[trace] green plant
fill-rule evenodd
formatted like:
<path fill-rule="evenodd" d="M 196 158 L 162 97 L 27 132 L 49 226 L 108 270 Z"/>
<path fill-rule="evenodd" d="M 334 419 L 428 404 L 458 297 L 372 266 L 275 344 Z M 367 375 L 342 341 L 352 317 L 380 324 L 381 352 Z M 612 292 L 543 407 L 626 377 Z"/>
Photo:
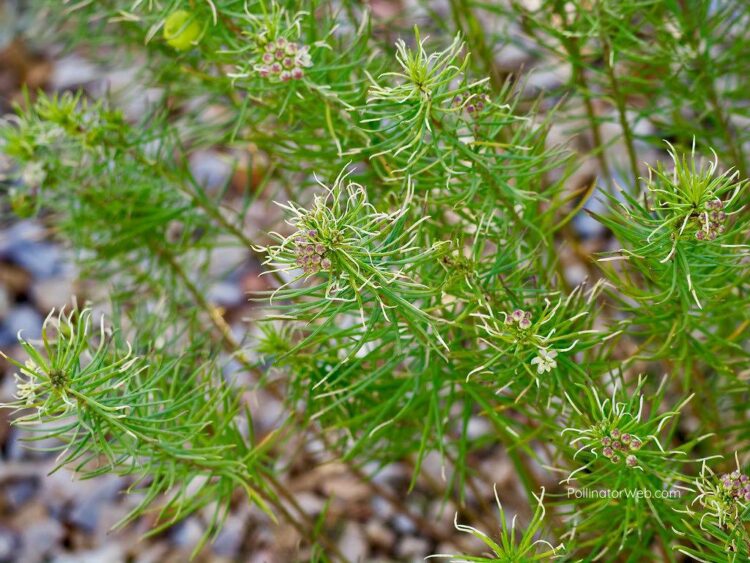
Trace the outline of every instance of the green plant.
<path fill-rule="evenodd" d="M 431 453 L 453 469 L 433 492 L 482 520 L 491 515 L 490 475 L 475 465 L 476 457 L 500 448 L 515 469 L 517 490 L 539 502 L 524 526 L 508 528 L 503 510 L 499 543 L 470 526 L 456 526 L 480 538 L 495 555 L 460 556 L 467 561 L 586 560 L 737 560 L 747 554 L 747 503 L 735 485 L 748 461 L 747 376 L 750 372 L 746 139 L 750 6 L 743 2 L 594 1 L 480 2 L 450 0 L 448 14 L 423 1 L 424 23 L 379 20 L 354 1 L 109 1 L 66 3 L 32 2 L 30 12 L 48 19 L 54 37 L 110 58 L 140 56 L 139 81 L 163 92 L 144 116 L 125 115 L 114 99 L 91 100 L 84 94 L 32 92 L 0 126 L 0 150 L 13 164 L 1 180 L 11 209 L 21 216 L 40 215 L 76 253 L 84 276 L 107 285 L 111 313 L 105 320 L 79 309 L 49 317 L 41 343 L 20 340 L 27 358 L 12 360 L 18 371 L 14 423 L 59 442 L 61 464 L 87 478 L 113 471 L 130 477 L 142 499 L 128 519 L 157 510 L 156 532 L 199 510 L 212 510 L 205 540 L 217 533 L 238 490 L 267 513 L 294 526 L 306 542 L 304 556 L 341 561 L 333 526 L 312 523 L 285 487 L 281 454 L 292 438 L 320 443 L 325 460 L 339 460 L 366 483 L 391 462 L 406 462 L 415 488 Z M 250 296 L 264 312 L 241 337 L 207 294 L 216 277 L 210 261 L 230 246 L 261 263 L 269 289 Z M 206 148 L 242 156 L 253 180 L 239 196 L 203 186 L 190 167 L 190 157 Z M 256 436 L 252 410 L 240 393 L 251 385 L 282 400 L 289 419 L 268 435 Z M 533 66 L 562 70 L 559 85 L 536 90 L 533 75 L 520 77 L 503 69 L 493 45 L 521 46 Z M 606 234 L 592 243 L 573 228 L 587 211 Z M 257 230 L 248 217 L 258 207 L 276 224 Z M 713 475 L 733 472 L 723 459 L 732 451 L 739 456 L 729 486 Z M 477 436 L 469 427 L 479 417 L 491 430 Z M 594 490 L 617 491 L 619 496 L 582 494 Z"/>

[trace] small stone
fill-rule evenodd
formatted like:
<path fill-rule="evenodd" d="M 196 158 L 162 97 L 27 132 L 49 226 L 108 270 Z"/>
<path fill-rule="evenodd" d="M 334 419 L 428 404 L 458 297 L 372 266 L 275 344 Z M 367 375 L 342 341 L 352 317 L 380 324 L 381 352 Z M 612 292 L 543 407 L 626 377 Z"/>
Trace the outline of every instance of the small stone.
<path fill-rule="evenodd" d="M 51 552 L 56 551 L 58 546 L 62 541 L 65 536 L 65 530 L 61 524 L 55 519 L 48 518 L 35 521 L 23 529 L 23 546 L 17 553 L 18 561 L 46 561 L 50 560 Z"/>
<path fill-rule="evenodd" d="M 4 491 L 8 504 L 15 510 L 19 509 L 34 497 L 39 489 L 40 481 L 37 475 L 23 476 L 19 475 L 8 480 L 2 487 Z"/>
<path fill-rule="evenodd" d="M 93 563 L 125 561 L 125 547 L 115 541 L 111 541 L 106 544 L 96 549 L 81 551 L 74 554 L 60 554 L 52 559 L 53 563 Z"/>
<path fill-rule="evenodd" d="M 402 539 L 396 548 L 396 553 L 400 558 L 414 560 L 423 558 L 428 554 L 429 546 L 428 542 L 424 539 L 413 537 L 407 537 Z"/>
<path fill-rule="evenodd" d="M 220 282 L 211 286 L 208 290 L 207 297 L 210 302 L 222 307 L 233 307 L 242 303 L 245 298 L 238 284 L 226 282 Z"/>
<path fill-rule="evenodd" d="M 371 503 L 372 509 L 375 515 L 379 518 L 384 520 L 389 518 L 393 515 L 394 511 L 393 506 L 380 496 L 377 496 L 372 499 Z"/>
<path fill-rule="evenodd" d="M 189 163 L 190 170 L 196 181 L 202 186 L 207 189 L 216 189 L 225 186 L 230 180 L 233 170 L 232 164 L 226 156 L 218 152 L 201 150 L 193 152 L 190 156 Z"/>
<path fill-rule="evenodd" d="M 245 524 L 242 519 L 236 516 L 230 516 L 226 521 L 213 544 L 213 551 L 218 555 L 234 559 L 237 555 L 245 535 Z"/>
<path fill-rule="evenodd" d="M 40 279 L 49 278 L 61 273 L 62 256 L 60 249 L 53 245 L 48 243 L 27 241 L 23 241 L 15 246 L 10 254 L 10 257 L 12 261 L 28 271 L 35 278 Z"/>
<path fill-rule="evenodd" d="M 19 331 L 25 339 L 36 339 L 40 338 L 43 319 L 36 309 L 26 304 L 22 304 L 12 309 L 7 316 L 0 331 L 0 345 L 7 345 L 16 342 Z"/>
<path fill-rule="evenodd" d="M 325 500 L 312 492 L 303 491 L 296 494 L 296 499 L 297 503 L 302 509 L 305 514 L 312 515 L 318 515 L 325 509 Z"/>
<path fill-rule="evenodd" d="M 365 532 L 368 539 L 374 546 L 384 549 L 388 549 L 394 544 L 396 536 L 393 530 L 392 530 L 377 520 L 370 520 L 365 527 Z"/>
<path fill-rule="evenodd" d="M 192 549 L 200 540 L 204 533 L 204 529 L 195 517 L 190 517 L 170 529 L 170 536 L 174 545 L 186 549 Z"/>
<path fill-rule="evenodd" d="M 0 285 L 0 320 L 5 318 L 10 310 L 10 298 L 7 290 L 4 285 Z"/>
<path fill-rule="evenodd" d="M 359 524 L 352 522 L 348 522 L 338 542 L 339 548 L 347 561 L 351 561 L 356 562 L 365 560 L 368 554 L 368 544 L 364 533 Z"/>
<path fill-rule="evenodd" d="M 18 556 L 18 551 L 21 545 L 21 540 L 15 532 L 9 528 L 2 526 L 0 529 L 0 561 L 12 562 L 18 560 L 14 557 Z"/>
<path fill-rule="evenodd" d="M 96 531 L 98 526 L 101 522 L 101 509 L 105 504 L 110 502 L 118 496 L 124 485 L 124 480 L 114 475 L 99 478 L 95 481 L 87 481 L 87 483 L 92 483 L 91 490 L 82 497 L 76 499 L 76 504 L 69 517 L 69 521 L 87 533 L 92 533 Z"/>
<path fill-rule="evenodd" d="M 397 514 L 393 519 L 393 525 L 396 530 L 402 534 L 406 535 L 414 533 L 416 530 L 415 526 L 412 520 L 408 517 L 402 514 Z"/>
<path fill-rule="evenodd" d="M 59 309 L 66 305 L 71 303 L 72 297 L 76 294 L 74 286 L 74 279 L 66 277 L 56 278 L 43 279 L 34 281 L 31 287 L 31 295 L 39 311 L 46 312 L 54 309 Z"/>

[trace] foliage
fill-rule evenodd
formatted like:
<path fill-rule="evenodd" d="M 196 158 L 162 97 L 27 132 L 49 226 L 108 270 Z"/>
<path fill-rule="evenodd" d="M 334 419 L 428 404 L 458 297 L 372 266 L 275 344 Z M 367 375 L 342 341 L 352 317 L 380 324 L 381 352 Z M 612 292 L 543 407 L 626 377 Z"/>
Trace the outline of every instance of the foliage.
<path fill-rule="evenodd" d="M 426 457 L 435 454 L 450 471 L 433 492 L 469 511 L 488 516 L 493 501 L 475 493 L 492 480 L 475 462 L 490 451 L 501 452 L 514 466 L 517 489 L 538 502 L 522 526 L 508 525 L 502 507 L 499 541 L 470 526 L 456 526 L 482 540 L 493 554 L 454 556 L 466 561 L 589 560 L 741 560 L 749 552 L 744 478 L 748 464 L 748 270 L 747 109 L 750 5 L 743 1 L 557 0 L 490 2 L 416 2 L 413 13 L 391 19 L 347 0 L 105 1 L 47 2 L 29 2 L 29 16 L 50 22 L 43 37 L 109 60 L 138 61 L 137 83 L 161 94 L 142 114 L 131 114 L 117 93 L 94 100 L 85 93 L 30 93 L 0 125 L 5 210 L 46 221 L 75 252 L 83 274 L 109 290 L 107 321 L 79 308 L 49 316 L 41 343 L 20 340 L 14 422 L 39 439 L 55 438 L 62 465 L 88 479 L 111 471 L 128 476 L 141 500 L 127 521 L 156 510 L 154 533 L 201 509 L 212 511 L 206 539 L 218 532 L 237 491 L 268 514 L 295 525 L 312 552 L 339 561 L 334 531 L 286 508 L 284 449 L 291 437 L 320 444 L 325 460 L 341 460 L 366 481 L 393 462 L 407 462 L 417 486 Z M 250 296 L 264 315 L 239 336 L 207 291 L 218 278 L 211 261 L 231 247 L 261 267 L 269 289 Z M 189 162 L 205 149 L 233 158 L 251 177 L 238 197 L 228 186 L 205 187 Z M 259 438 L 243 391 L 253 387 L 282 399 L 289 422 Z M 521 78 L 503 66 L 503 48 L 521 52 L 534 71 Z M 255 227 L 254 208 L 276 224 L 266 232 Z M 581 220 L 595 221 L 599 237 L 579 232 Z M 623 493 L 617 498 L 582 494 L 599 489 Z M 471 425 L 479 418 L 491 429 L 478 435 Z M 560 78 L 550 86 L 538 76 Z"/>

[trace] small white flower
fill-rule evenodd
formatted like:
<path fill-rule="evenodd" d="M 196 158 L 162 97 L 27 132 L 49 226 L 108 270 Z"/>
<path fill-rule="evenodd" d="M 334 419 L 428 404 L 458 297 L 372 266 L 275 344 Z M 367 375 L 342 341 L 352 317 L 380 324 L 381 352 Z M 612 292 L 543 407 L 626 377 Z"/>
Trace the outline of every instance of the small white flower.
<path fill-rule="evenodd" d="M 21 173 L 21 178 L 26 187 L 39 187 L 46 178 L 46 173 L 42 162 L 35 161 L 27 164 L 23 169 Z"/>
<path fill-rule="evenodd" d="M 37 398 L 37 390 L 39 387 L 38 383 L 33 379 L 21 377 L 18 373 L 14 374 L 16 386 L 15 398 L 24 402 L 26 406 L 32 406 Z"/>
<path fill-rule="evenodd" d="M 312 67 L 312 60 L 310 55 L 308 46 L 302 46 L 297 52 L 295 58 L 295 62 L 297 66 L 302 67 Z"/>
<path fill-rule="evenodd" d="M 537 373 L 541 374 L 546 372 L 550 372 L 557 367 L 557 361 L 554 359 L 557 355 L 557 351 L 553 349 L 549 351 L 541 347 L 538 351 L 538 355 L 531 360 L 531 365 L 537 365 Z"/>

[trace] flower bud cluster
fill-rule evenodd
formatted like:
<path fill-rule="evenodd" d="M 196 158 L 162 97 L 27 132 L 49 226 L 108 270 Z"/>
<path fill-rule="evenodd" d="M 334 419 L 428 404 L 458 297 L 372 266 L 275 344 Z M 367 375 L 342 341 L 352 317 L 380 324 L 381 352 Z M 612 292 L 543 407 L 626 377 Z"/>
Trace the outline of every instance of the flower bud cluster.
<path fill-rule="evenodd" d="M 705 205 L 706 210 L 699 215 L 697 221 L 699 227 L 695 235 L 698 240 L 713 240 L 719 235 L 725 232 L 725 226 L 726 214 L 723 209 L 724 203 L 719 199 L 708 201 Z"/>
<path fill-rule="evenodd" d="M 260 58 L 260 63 L 255 67 L 261 77 L 284 82 L 301 79 L 304 75 L 304 68 L 312 66 L 311 60 L 307 46 L 301 46 L 282 37 L 280 37 L 272 41 L 268 41 L 264 46 Z"/>
<path fill-rule="evenodd" d="M 507 314 L 505 321 L 506 325 L 512 325 L 517 324 L 518 327 L 524 330 L 530 328 L 531 324 L 531 313 L 527 311 L 516 309 L 511 314 Z"/>
<path fill-rule="evenodd" d="M 463 96 L 459 94 L 454 97 L 453 102 L 454 107 L 463 107 L 467 113 L 473 116 L 484 110 L 490 99 L 486 94 L 481 94 L 470 96 Z"/>
<path fill-rule="evenodd" d="M 637 437 L 629 433 L 622 433 L 619 429 L 615 428 L 601 438 L 601 444 L 603 447 L 602 454 L 614 463 L 619 463 L 624 456 L 625 464 L 629 467 L 634 467 L 639 463 L 635 454 L 642 446 L 642 441 Z"/>
<path fill-rule="evenodd" d="M 750 479 L 747 475 L 742 473 L 738 470 L 736 470 L 731 473 L 722 475 L 720 479 L 723 490 L 727 495 L 733 499 L 744 501 L 750 501 Z"/>
<path fill-rule="evenodd" d="M 295 246 L 296 262 L 304 271 L 306 275 L 312 275 L 317 273 L 322 270 L 329 270 L 331 267 L 331 262 L 327 254 L 325 245 L 318 240 L 318 233 L 315 229 L 299 233 L 295 240 Z"/>

